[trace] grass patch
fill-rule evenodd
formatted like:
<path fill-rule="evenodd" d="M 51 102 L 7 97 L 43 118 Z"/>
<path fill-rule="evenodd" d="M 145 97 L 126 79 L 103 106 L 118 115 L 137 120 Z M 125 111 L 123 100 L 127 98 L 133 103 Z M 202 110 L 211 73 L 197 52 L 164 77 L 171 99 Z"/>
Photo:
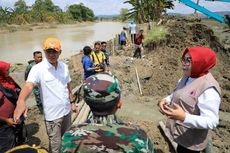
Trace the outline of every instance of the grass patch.
<path fill-rule="evenodd" d="M 146 36 L 145 35 L 144 43 L 147 44 L 158 41 L 165 38 L 168 33 L 167 27 L 166 29 L 164 26 L 160 26 L 154 25 L 152 29 L 149 31 L 148 32 Z"/>
<path fill-rule="evenodd" d="M 228 25 L 224 23 L 220 23 L 214 20 L 210 19 L 205 19 L 201 21 L 203 22 L 202 23 L 206 25 L 211 29 L 214 31 L 215 37 L 216 35 L 221 42 L 222 42 L 223 39 L 227 39 L 225 38 L 230 34 L 227 32 L 223 32 L 228 29 L 229 29 Z"/>

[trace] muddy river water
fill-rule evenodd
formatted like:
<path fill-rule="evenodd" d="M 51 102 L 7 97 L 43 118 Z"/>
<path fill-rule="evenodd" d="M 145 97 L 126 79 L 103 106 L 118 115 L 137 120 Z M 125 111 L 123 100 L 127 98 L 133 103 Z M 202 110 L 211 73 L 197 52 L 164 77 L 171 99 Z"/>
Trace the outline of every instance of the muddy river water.
<path fill-rule="evenodd" d="M 25 63 L 32 58 L 32 53 L 37 50 L 42 50 L 42 41 L 48 37 L 56 37 L 60 39 L 62 44 L 62 51 L 61 58 L 67 58 L 74 54 L 78 53 L 85 45 L 92 45 L 96 41 L 105 41 L 115 37 L 115 35 L 121 32 L 123 26 L 127 26 L 123 23 L 117 22 L 98 22 L 96 23 L 85 24 L 77 25 L 60 25 L 55 28 L 45 29 L 36 29 L 32 31 L 16 31 L 18 32 L 0 34 L 0 60 L 2 60 L 13 63 Z"/>

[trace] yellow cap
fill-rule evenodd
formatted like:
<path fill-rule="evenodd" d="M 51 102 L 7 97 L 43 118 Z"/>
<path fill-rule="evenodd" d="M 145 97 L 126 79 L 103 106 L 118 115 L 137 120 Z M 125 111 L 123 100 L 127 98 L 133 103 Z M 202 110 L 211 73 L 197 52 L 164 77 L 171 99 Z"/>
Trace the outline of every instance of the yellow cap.
<path fill-rule="evenodd" d="M 62 51 L 61 50 L 61 43 L 60 42 L 57 38 L 51 37 L 49 38 L 48 38 L 44 41 L 43 46 L 43 50 L 45 51 L 49 49 L 52 49 L 58 52 Z"/>

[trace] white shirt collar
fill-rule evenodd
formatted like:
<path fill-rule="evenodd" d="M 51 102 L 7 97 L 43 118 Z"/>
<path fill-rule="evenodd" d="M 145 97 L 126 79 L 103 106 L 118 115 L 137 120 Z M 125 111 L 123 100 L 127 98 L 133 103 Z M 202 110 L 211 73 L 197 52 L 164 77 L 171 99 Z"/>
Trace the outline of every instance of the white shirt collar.
<path fill-rule="evenodd" d="M 55 70 L 55 67 L 51 64 L 49 63 L 47 59 L 43 60 L 48 64 L 46 64 L 48 69 L 54 68 Z M 58 59 L 57 63 L 58 61 L 57 68 L 60 67 L 60 63 Z"/>

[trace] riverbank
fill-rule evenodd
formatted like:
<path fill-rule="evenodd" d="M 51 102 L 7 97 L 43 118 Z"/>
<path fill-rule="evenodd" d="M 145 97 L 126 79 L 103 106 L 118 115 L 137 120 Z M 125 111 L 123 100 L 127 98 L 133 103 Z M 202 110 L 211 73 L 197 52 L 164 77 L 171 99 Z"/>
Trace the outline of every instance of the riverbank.
<path fill-rule="evenodd" d="M 132 45 L 125 51 L 115 49 L 113 54 L 110 58 L 110 71 L 117 76 L 122 86 L 122 101 L 123 105 L 121 109 L 117 112 L 119 117 L 128 122 L 138 123 L 149 135 L 154 145 L 155 153 L 172 153 L 174 152 L 162 133 L 159 127 L 159 121 L 167 119 L 159 113 L 157 104 L 159 100 L 168 95 L 174 89 L 178 79 L 182 76 L 181 68 L 180 57 L 184 49 L 189 46 L 200 45 L 208 46 L 217 52 L 217 64 L 211 72 L 220 84 L 222 92 L 222 100 L 220 114 L 220 123 L 218 127 L 211 131 L 212 135 L 214 152 L 218 153 L 220 152 L 225 153 L 230 152 L 230 144 L 228 143 L 230 140 L 230 89 L 230 49 L 223 45 L 208 26 L 198 21 L 194 21 L 184 20 L 184 18 L 173 18 L 163 22 L 168 29 L 169 33 L 165 39 L 159 42 L 155 42 L 145 48 L 145 57 L 142 59 L 133 59 L 132 56 L 133 47 Z M 29 116 L 27 122 L 27 126 L 29 129 L 29 143 L 34 144 L 41 145 L 47 148 L 48 143 L 44 126 L 43 120 L 36 107 L 32 107 L 29 112 Z M 68 62 L 72 80 L 72 86 L 79 85 L 83 77 L 83 70 L 81 66 L 81 54 L 71 56 L 69 63 Z M 140 94 L 137 82 L 135 68 L 137 69 L 139 76 L 143 94 Z M 18 71 L 13 74 L 20 73 Z M 22 79 L 19 75 L 18 79 Z"/>
<path fill-rule="evenodd" d="M 54 29 L 61 26 L 67 26 L 65 25 L 71 26 L 75 25 L 76 26 L 83 25 L 81 26 L 88 25 L 96 22 L 92 22 L 88 21 L 86 22 L 77 22 L 65 24 L 55 23 L 40 23 L 24 24 L 20 25 L 14 24 L 6 24 L 2 23 L 0 27 L 0 34 L 3 33 L 10 33 L 18 31 L 32 31 L 38 29 Z"/>

